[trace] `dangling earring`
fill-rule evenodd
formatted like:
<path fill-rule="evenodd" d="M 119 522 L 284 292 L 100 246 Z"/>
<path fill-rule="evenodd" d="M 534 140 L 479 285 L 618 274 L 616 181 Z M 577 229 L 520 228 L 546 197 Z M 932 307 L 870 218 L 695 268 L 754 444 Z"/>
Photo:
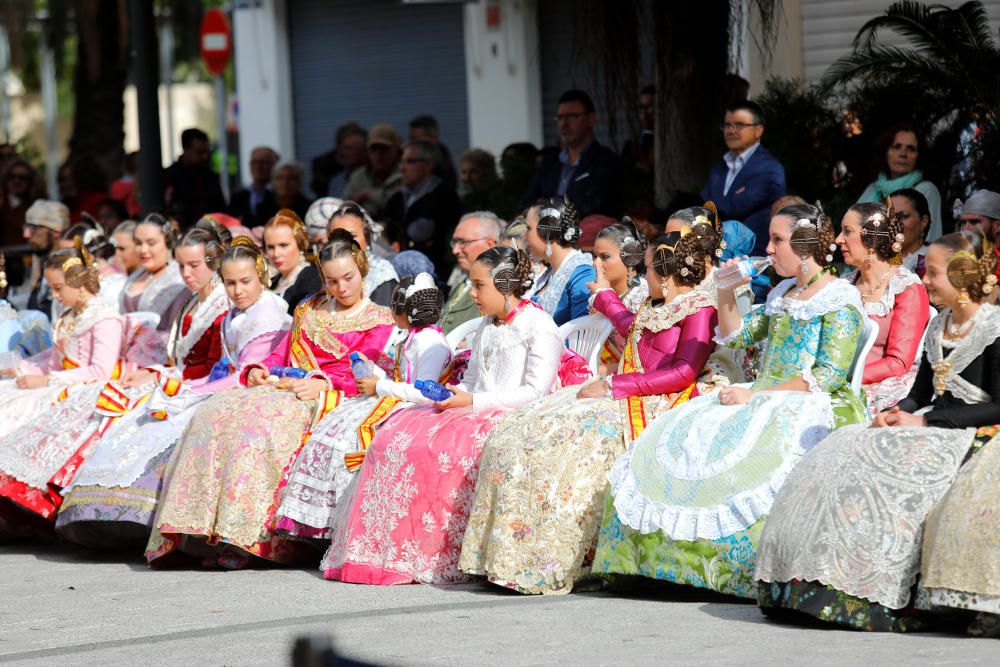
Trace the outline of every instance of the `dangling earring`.
<path fill-rule="evenodd" d="M 551 240 L 546 241 L 545 256 L 547 257 L 551 257 L 552 253 L 552 244 Z"/>
<path fill-rule="evenodd" d="M 661 281 L 661 292 L 664 297 L 665 297 L 668 292 L 669 288 L 668 284 L 666 280 L 662 280 L 664 281 Z"/>
<path fill-rule="evenodd" d="M 864 260 L 866 264 L 870 265 L 874 264 L 876 260 L 874 250 L 869 248 L 867 255 Z"/>
<path fill-rule="evenodd" d="M 967 290 L 963 288 L 960 290 L 959 295 L 957 301 L 958 304 L 964 306 L 970 303 L 970 298 Z"/>
<path fill-rule="evenodd" d="M 801 266 L 800 271 L 802 275 L 807 275 L 809 270 L 808 263 L 808 256 L 804 254 L 801 258 Z"/>

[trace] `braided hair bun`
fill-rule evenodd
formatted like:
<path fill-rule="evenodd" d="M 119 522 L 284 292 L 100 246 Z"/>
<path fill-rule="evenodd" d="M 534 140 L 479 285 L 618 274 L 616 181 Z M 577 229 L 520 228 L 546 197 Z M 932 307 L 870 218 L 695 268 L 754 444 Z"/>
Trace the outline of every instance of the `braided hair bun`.
<path fill-rule="evenodd" d="M 552 198 L 538 202 L 535 207 L 538 211 L 538 222 L 536 230 L 538 236 L 548 244 L 555 243 L 563 247 L 573 248 L 580 236 L 579 217 L 578 212 L 569 199 L 564 197 L 563 199 Z"/>
<path fill-rule="evenodd" d="M 403 309 L 411 326 L 430 326 L 440 319 L 444 301 L 443 296 L 430 274 L 423 272 L 408 280 L 405 288 L 401 282 L 396 292 L 402 291 L 402 297 Z M 395 291 L 393 302 L 395 313 L 397 301 Z"/>
<path fill-rule="evenodd" d="M 674 246 L 674 261 L 671 275 L 678 284 L 692 287 L 701 283 L 707 275 L 709 268 L 713 263 L 712 258 L 706 251 L 703 238 L 693 232 L 680 238 Z"/>
<path fill-rule="evenodd" d="M 825 267 L 833 262 L 833 252 L 836 248 L 834 241 L 836 235 L 834 229 L 832 221 L 823 210 L 819 201 L 816 206 L 807 205 L 794 205 L 782 208 L 775 215 L 792 218 L 790 245 L 800 257 L 812 257 L 820 267 Z"/>
<path fill-rule="evenodd" d="M 527 253 L 507 246 L 494 246 L 483 253 L 476 259 L 476 263 L 482 263 L 491 269 L 491 275 L 495 288 L 505 295 L 510 295 L 520 298 L 530 289 L 533 283 L 533 276 L 531 263 Z"/>
<path fill-rule="evenodd" d="M 875 202 L 858 203 L 850 207 L 849 211 L 857 213 L 861 219 L 860 237 L 864 247 L 873 251 L 878 258 L 883 261 L 892 261 L 898 257 L 902 249 L 903 233 L 902 215 L 896 214 L 889 199 L 890 206 Z"/>
<path fill-rule="evenodd" d="M 74 240 L 74 247 L 53 251 L 46 259 L 44 267 L 48 269 L 56 269 L 63 273 L 67 285 L 77 288 L 83 288 L 93 295 L 97 295 L 100 290 L 100 274 L 91 256 L 83 244 L 82 238 L 78 236 Z"/>
<path fill-rule="evenodd" d="M 244 236 L 238 236 L 234 238 L 219 262 L 218 272 L 221 278 L 222 266 L 228 261 L 246 260 L 254 263 L 256 274 L 262 285 L 266 287 L 270 286 L 270 277 L 262 250 L 251 238 Z"/>
<path fill-rule="evenodd" d="M 967 294 L 969 299 L 978 303 L 990 296 L 997 285 L 997 257 L 991 244 L 978 233 L 965 231 L 949 234 L 937 239 L 933 244 L 942 246 L 952 251 L 947 268 L 947 275 L 950 283 L 957 289 Z"/>
<path fill-rule="evenodd" d="M 682 235 L 678 232 L 672 232 L 661 236 L 656 239 L 653 244 L 653 249 L 652 266 L 657 275 L 664 279 L 674 275 L 677 265 L 677 260 L 675 252 L 675 248 Z"/>
<path fill-rule="evenodd" d="M 180 229 L 178 224 L 175 220 L 167 218 L 160 214 L 156 213 L 149 213 L 138 225 L 150 225 L 158 228 L 164 238 L 167 248 L 172 251 L 175 248 L 180 235 Z"/>

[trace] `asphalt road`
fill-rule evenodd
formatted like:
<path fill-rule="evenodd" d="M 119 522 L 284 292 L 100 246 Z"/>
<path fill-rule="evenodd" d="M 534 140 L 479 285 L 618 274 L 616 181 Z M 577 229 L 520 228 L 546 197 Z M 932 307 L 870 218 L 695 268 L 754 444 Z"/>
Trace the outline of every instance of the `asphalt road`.
<path fill-rule="evenodd" d="M 730 664 L 889 665 L 1000 664 L 1000 645 L 995 640 L 938 634 L 894 635 L 860 633 L 830 628 L 780 624 L 764 619 L 755 606 L 687 589 L 658 586 L 640 596 L 624 596 L 605 591 L 529 598 L 488 585 L 374 587 L 325 582 L 317 571 L 269 569 L 239 571 L 150 571 L 140 558 L 116 554 L 98 554 L 59 544 L 38 543 L 0 546 L 0 663 L 36 665 L 287 665 L 294 637 L 309 634 L 331 636 L 339 651 L 351 658 L 379 665 L 543 665 L 568 664 L 643 665 Z"/>

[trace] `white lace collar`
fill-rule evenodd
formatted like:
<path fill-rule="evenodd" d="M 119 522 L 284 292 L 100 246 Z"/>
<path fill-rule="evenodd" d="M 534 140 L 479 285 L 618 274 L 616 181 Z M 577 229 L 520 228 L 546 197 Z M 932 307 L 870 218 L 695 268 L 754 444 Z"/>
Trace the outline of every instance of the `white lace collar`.
<path fill-rule="evenodd" d="M 565 287 L 576 268 L 580 266 L 592 264 L 594 258 L 588 253 L 584 253 L 573 249 L 565 258 L 557 270 L 553 272 L 550 266 L 539 280 L 539 286 L 534 292 L 532 299 L 541 306 L 544 311 L 550 315 L 554 314 L 563 294 Z"/>
<path fill-rule="evenodd" d="M 716 308 L 716 304 L 706 292 L 694 289 L 676 297 L 671 301 L 654 307 L 650 301 L 640 309 L 635 321 L 635 330 L 640 331 L 660 332 L 670 328 L 687 317 L 706 307 Z"/>
<path fill-rule="evenodd" d="M 257 302 L 245 311 L 234 309 L 229 310 L 224 321 L 223 328 L 224 349 L 234 365 L 244 347 L 259 336 L 276 331 L 286 331 L 290 328 L 291 318 L 286 311 L 288 307 L 284 299 L 270 291 L 264 290 Z"/>
<path fill-rule="evenodd" d="M 58 319 L 53 329 L 53 338 L 58 342 L 62 343 L 71 338 L 82 334 L 94 327 L 97 323 L 107 319 L 120 318 L 117 309 L 99 296 L 94 296 L 79 316 L 71 309 L 66 310 Z"/>
<path fill-rule="evenodd" d="M 982 304 L 974 315 L 968 334 L 954 341 L 947 341 L 947 347 L 952 348 L 950 353 L 946 358 L 943 352 L 946 342 L 943 335 L 946 324 L 950 319 L 951 311 L 945 307 L 931 322 L 928 328 L 925 346 L 927 358 L 934 371 L 935 396 L 940 396 L 946 391 L 967 404 L 978 404 L 991 400 L 991 396 L 981 388 L 961 377 L 960 373 L 966 369 L 969 364 L 982 355 L 985 349 L 997 339 L 1000 332 L 1000 307 L 990 304 Z"/>
<path fill-rule="evenodd" d="M 228 309 L 229 303 L 224 287 L 219 279 L 213 276 L 214 288 L 207 298 L 203 301 L 199 301 L 197 294 L 187 303 L 171 326 L 167 347 L 168 357 L 175 366 L 181 366 L 191 350 L 218 317 Z M 182 334 L 183 328 L 183 321 L 188 313 L 192 314 L 191 324 L 186 334 Z"/>
<path fill-rule="evenodd" d="M 867 315 L 875 317 L 887 317 L 894 307 L 896 297 L 913 284 L 921 284 L 920 278 L 910 270 L 900 265 L 890 278 L 888 285 L 878 301 L 864 302 L 865 311 Z M 845 275 L 843 279 L 856 286 L 860 276 L 860 271 L 856 270 Z"/>
<path fill-rule="evenodd" d="M 853 307 L 864 316 L 865 312 L 859 292 L 853 285 L 842 279 L 832 280 L 807 300 L 785 298 L 785 294 L 797 284 L 793 277 L 779 283 L 768 296 L 764 311 L 768 316 L 784 315 L 801 320 L 810 320 L 847 307 Z"/>
<path fill-rule="evenodd" d="M 398 281 L 398 275 L 391 262 L 381 257 L 374 255 L 369 251 L 367 255 L 369 266 L 368 274 L 364 277 L 365 296 L 370 297 L 375 290 L 384 283 L 394 280 Z"/>

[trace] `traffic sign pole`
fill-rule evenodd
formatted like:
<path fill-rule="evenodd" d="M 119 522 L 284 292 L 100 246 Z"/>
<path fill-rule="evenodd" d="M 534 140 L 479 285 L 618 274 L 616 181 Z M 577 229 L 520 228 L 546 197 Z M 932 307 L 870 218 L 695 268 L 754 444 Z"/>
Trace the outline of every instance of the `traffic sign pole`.
<path fill-rule="evenodd" d="M 201 54 L 206 67 L 214 77 L 216 103 L 217 107 L 218 135 L 220 163 L 220 180 L 222 191 L 228 201 L 229 195 L 228 160 L 228 146 L 226 126 L 227 105 L 224 78 L 223 74 L 229 63 L 231 55 L 232 33 L 228 19 L 222 10 L 214 9 L 206 12 L 201 25 Z"/>
<path fill-rule="evenodd" d="M 217 114 L 220 166 L 220 181 L 223 194 L 228 203 L 230 195 L 229 188 L 228 157 L 228 142 L 226 121 L 227 111 L 227 103 L 224 77 L 220 75 L 214 77 L 216 104 L 217 102 Z"/>

